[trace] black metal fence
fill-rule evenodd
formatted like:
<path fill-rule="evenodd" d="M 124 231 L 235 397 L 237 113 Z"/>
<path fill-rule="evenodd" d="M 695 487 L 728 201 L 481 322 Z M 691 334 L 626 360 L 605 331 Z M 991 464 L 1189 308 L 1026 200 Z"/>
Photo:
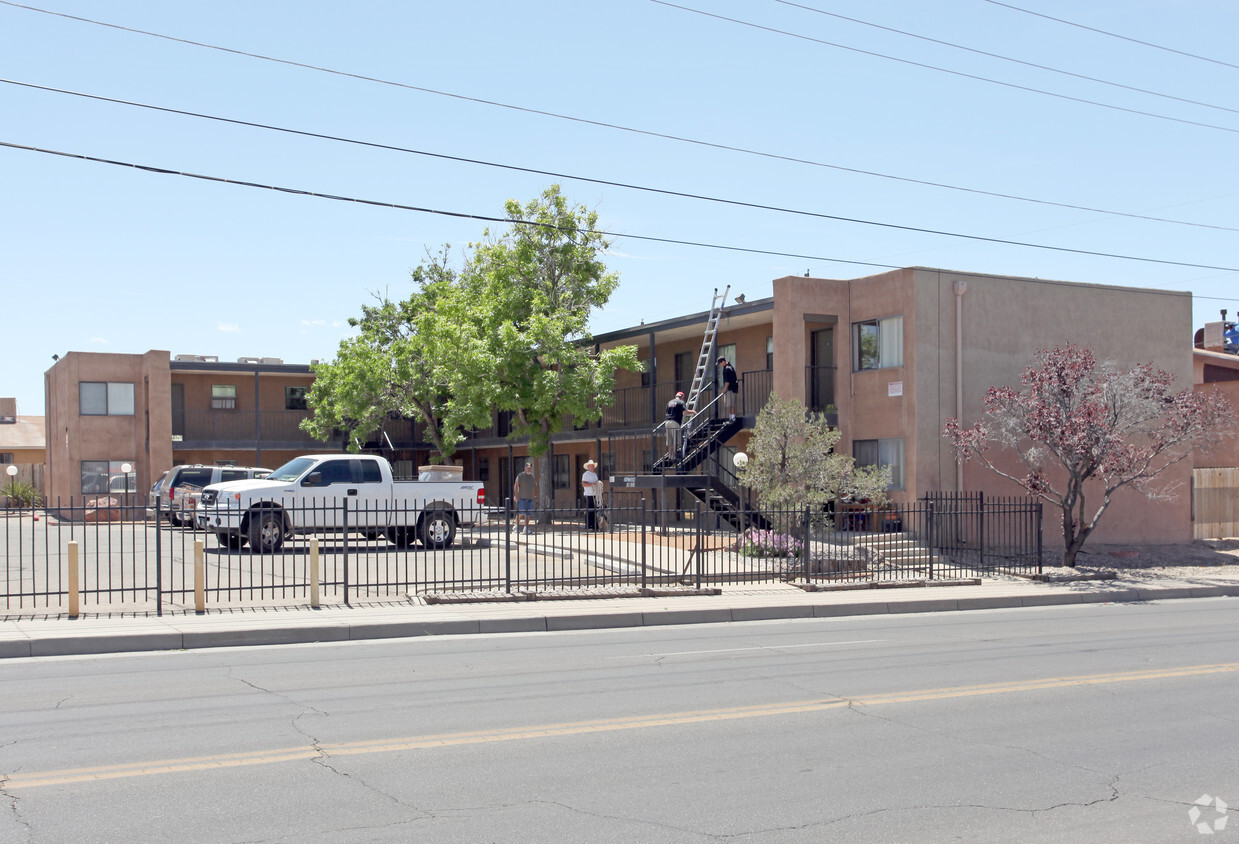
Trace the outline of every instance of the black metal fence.
<path fill-rule="evenodd" d="M 65 612 L 77 593 L 82 611 L 159 613 L 224 606 L 282 603 L 348 603 L 467 593 L 502 595 L 678 585 L 701 587 L 740 583 L 912 580 L 970 577 L 995 572 L 1039 572 L 1041 507 L 1031 500 L 941 496 L 907 505 L 876 508 L 839 503 L 830 511 L 761 512 L 767 530 L 752 528 L 756 512 L 741 511 L 739 530 L 723 515 L 700 506 L 657 511 L 643 497 L 611 496 L 596 512 L 579 507 L 538 512 L 528 526 L 510 508 L 477 508 L 453 514 L 420 507 L 396 512 L 358 505 L 356 499 L 328 499 L 266 510 L 265 526 L 252 518 L 237 532 L 170 525 L 163 510 L 149 510 L 145 501 L 123 495 L 43 509 L 0 511 L 0 546 L 4 554 L 0 594 L 6 614 Z"/>

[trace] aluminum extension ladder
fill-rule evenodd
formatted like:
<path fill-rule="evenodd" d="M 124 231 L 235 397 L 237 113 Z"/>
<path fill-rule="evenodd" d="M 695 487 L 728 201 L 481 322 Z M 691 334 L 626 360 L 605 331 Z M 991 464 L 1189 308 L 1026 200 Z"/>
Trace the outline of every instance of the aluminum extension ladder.
<path fill-rule="evenodd" d="M 728 284 L 721 296 L 715 287 L 710 313 L 697 365 L 686 404 L 690 410 L 696 411 L 698 398 L 705 385 L 707 373 L 713 373 L 714 362 L 711 358 L 714 352 L 719 321 L 730 289 Z"/>

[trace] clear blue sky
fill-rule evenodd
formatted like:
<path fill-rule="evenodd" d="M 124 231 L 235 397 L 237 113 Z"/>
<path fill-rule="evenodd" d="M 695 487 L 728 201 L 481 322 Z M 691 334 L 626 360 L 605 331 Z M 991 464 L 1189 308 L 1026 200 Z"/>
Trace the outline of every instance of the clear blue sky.
<path fill-rule="evenodd" d="M 1021 247 L 714 203 L 564 178 L 567 195 L 597 210 L 611 232 L 814 256 L 761 255 L 619 238 L 609 259 L 622 286 L 592 328 L 605 331 L 707 308 L 716 285 L 757 298 L 771 294 L 771 279 L 793 273 L 846 279 L 882 270 L 828 259 L 1193 291 L 1195 328 L 1239 307 L 1239 239 L 1239 68 L 1113 38 L 979 0 L 803 0 L 815 9 L 1159 94 L 1143 93 L 971 53 L 769 0 L 682 0 L 687 7 L 768 27 L 760 29 L 646 0 L 427 3 L 221 0 L 192 4 L 147 0 L 28 0 L 39 9 L 351 74 L 333 74 L 0 4 L 0 76 L 6 80 L 519 167 L 867 221 L 1221 268 L 1178 266 Z M 0 273 L 4 294 L 1 395 L 16 395 L 23 415 L 43 413 L 43 371 L 68 350 L 281 357 L 289 363 L 332 358 L 352 316 L 377 292 L 401 298 L 425 249 L 480 240 L 485 223 L 227 185 L 0 147 Z M 0 83 L 0 141 L 210 176 L 446 211 L 499 216 L 505 199 L 529 200 L 556 178 L 215 122 L 22 87 Z M 1012 0 L 1012 5 L 1238 66 L 1239 5 L 1227 0 Z M 1035 203 L 918 184 L 908 179 L 1039 200 Z M 1161 217 L 1193 225 L 1137 219 L 1104 212 Z"/>

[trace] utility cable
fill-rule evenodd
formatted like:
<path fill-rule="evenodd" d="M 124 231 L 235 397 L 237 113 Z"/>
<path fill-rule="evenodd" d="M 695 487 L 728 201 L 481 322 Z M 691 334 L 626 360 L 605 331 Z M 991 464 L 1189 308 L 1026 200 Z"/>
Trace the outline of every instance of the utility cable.
<path fill-rule="evenodd" d="M 442 210 L 383 201 L 363 199 L 194 173 L 0 141 L 0 147 L 16 149 L 140 170 L 156 174 L 171 175 L 337 201 L 483 221 L 559 228 L 530 221 Z M 886 223 L 829 215 L 813 215 L 830 220 L 988 243 L 1139 262 L 1232 272 L 1239 272 L 1239 268 L 1201 264 L 1039 244 Z M 584 233 L 620 238 L 776 256 L 890 268 L 899 268 L 895 265 L 882 264 L 674 239 L 582 229 Z"/>
<path fill-rule="evenodd" d="M 710 18 L 784 36 L 937 72 L 1012 89 L 1146 117 L 1225 132 L 1239 134 L 1239 129 L 1164 115 L 1044 90 L 963 72 L 828 41 L 797 33 L 697 9 L 662 0 L 648 0 L 653 3 Z"/>
<path fill-rule="evenodd" d="M 855 168 L 808 159 L 675 135 L 536 109 L 357 74 L 189 40 L 39 8 L 7 0 L 0 0 L 0 4 L 117 30 L 315 71 L 494 107 L 643 136 L 757 157 L 955 191 L 1064 208 L 1186 225 L 1209 227 L 1201 224 L 1124 213 L 959 186 Z"/>
<path fill-rule="evenodd" d="M 1166 99 L 1197 106 L 1238 114 L 1239 109 L 1204 102 L 1150 90 L 1015 58 L 906 31 L 828 11 L 788 0 L 774 0 L 776 3 L 900 35 L 1007 62 L 1138 93 Z"/>
<path fill-rule="evenodd" d="M 614 181 L 500 163 L 326 134 L 219 116 L 7 79 L 0 78 L 1 83 L 166 113 L 214 121 L 223 123 L 360 146 L 549 177 L 715 203 L 811 217 L 826 216 L 814 212 Z M 1114 216 L 1224 231 L 1239 232 L 1239 228 L 1191 222 L 1131 213 L 1113 211 L 971 190 L 966 188 L 952 188 L 960 191 Z"/>
<path fill-rule="evenodd" d="M 1109 37 L 1195 59 L 1239 70 L 1239 65 L 1212 58 L 1141 40 L 1048 15 L 995 0 L 984 0 L 991 4 L 1066 25 Z"/>

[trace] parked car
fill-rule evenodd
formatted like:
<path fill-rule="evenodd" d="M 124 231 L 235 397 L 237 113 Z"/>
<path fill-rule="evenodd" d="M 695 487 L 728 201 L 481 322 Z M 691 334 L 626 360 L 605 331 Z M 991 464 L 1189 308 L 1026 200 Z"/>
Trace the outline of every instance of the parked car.
<path fill-rule="evenodd" d="M 300 456 L 271 473 L 268 479 L 215 484 L 203 490 L 197 526 L 215 533 L 221 547 L 237 550 L 247 543 L 257 552 L 277 552 L 285 540 L 293 535 L 326 534 L 356 531 L 375 539 L 384 537 L 400 548 L 419 540 L 426 549 L 451 547 L 459 525 L 486 521 L 484 484 L 462 480 L 459 474 L 427 468 L 416 480 L 395 480 L 389 462 L 381 456 L 332 454 Z"/>
<path fill-rule="evenodd" d="M 255 467 L 193 465 L 175 466 L 163 474 L 151 488 L 151 501 L 146 514 L 152 518 L 155 513 L 155 501 L 159 501 L 161 511 L 173 526 L 192 525 L 194 512 L 197 508 L 199 496 L 194 495 L 210 484 L 259 478 L 264 478 L 271 473 L 270 469 Z"/>

